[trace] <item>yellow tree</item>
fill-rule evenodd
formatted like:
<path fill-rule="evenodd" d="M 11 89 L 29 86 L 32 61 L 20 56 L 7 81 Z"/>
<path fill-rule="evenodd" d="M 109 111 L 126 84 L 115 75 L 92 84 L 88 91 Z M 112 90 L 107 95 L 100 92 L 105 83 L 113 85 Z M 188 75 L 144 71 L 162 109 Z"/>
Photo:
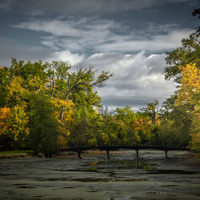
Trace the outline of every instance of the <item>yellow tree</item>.
<path fill-rule="evenodd" d="M 178 95 L 177 104 L 184 104 L 186 103 L 191 105 L 194 106 L 194 110 L 196 105 L 197 106 L 198 106 L 200 101 L 200 72 L 199 68 L 196 67 L 196 64 L 189 63 L 191 64 L 187 64 L 186 67 L 182 67 L 182 66 L 179 67 L 182 72 L 182 75 L 181 86 L 179 86 L 178 91 Z"/>
<path fill-rule="evenodd" d="M 3 108 L 0 108 L 0 149 L 6 150 L 10 148 L 10 140 L 8 136 L 7 137 L 6 133 L 9 129 L 10 123 L 10 115 L 11 113 L 10 108 L 5 107 L 1 107 Z"/>
<path fill-rule="evenodd" d="M 74 113 L 74 108 L 73 110 L 74 105 L 72 101 L 71 100 L 67 100 L 67 101 L 57 98 L 51 101 L 55 107 L 55 118 L 57 118 L 59 122 L 60 135 L 59 136 L 59 144 L 60 148 L 66 148 L 70 135 L 69 127 L 71 123 L 72 124 L 76 122 L 74 122 L 74 118 L 72 118 L 72 116 Z M 63 106 L 64 106 L 67 112 L 64 113 L 63 120 L 59 120 L 60 115 L 60 111 Z"/>
<path fill-rule="evenodd" d="M 29 121 L 27 116 L 26 115 L 24 108 L 19 106 L 15 106 L 15 107 L 11 109 L 10 122 L 9 137 L 12 139 L 13 143 L 13 147 L 16 148 L 21 148 L 25 146 L 24 142 L 29 133 L 28 123 Z"/>
<path fill-rule="evenodd" d="M 139 118 L 133 121 L 132 125 L 135 131 L 137 131 L 138 139 L 138 144 L 140 144 L 144 145 L 149 144 L 149 143 L 151 140 L 152 133 L 151 135 L 152 127 L 152 122 L 149 117 L 142 116 L 142 118 Z"/>
<path fill-rule="evenodd" d="M 11 113 L 10 108 L 4 107 L 6 108 L 0 108 L 0 135 L 4 135 L 4 134 L 8 129 L 9 128 L 10 116 Z"/>
<path fill-rule="evenodd" d="M 29 93 L 28 92 L 23 86 L 24 82 L 24 79 L 22 77 L 18 76 L 14 76 L 12 80 L 8 86 L 7 84 L 7 90 L 8 90 L 6 99 L 7 101 L 7 105 L 12 108 L 13 107 L 17 105 L 23 105 L 24 108 L 26 106 L 26 102 L 25 99 L 27 99 Z"/>
<path fill-rule="evenodd" d="M 0 134 L 1 136 L 5 136 L 10 139 L 10 142 L 12 146 L 12 148 L 21 148 L 25 146 L 24 142 L 26 138 L 29 133 L 28 122 L 28 117 L 27 117 L 23 107 L 17 106 L 16 106 L 11 109 L 9 108 L 0 108 Z"/>
<path fill-rule="evenodd" d="M 193 63 L 191 63 L 186 65 L 186 67 L 182 67 L 182 66 L 179 67 L 182 72 L 182 76 L 181 85 L 178 89 L 178 97 L 176 103 L 178 105 L 186 105 L 187 112 L 191 114 L 192 125 L 191 130 L 192 135 L 191 133 L 192 138 L 190 144 L 190 148 L 195 151 L 197 150 L 199 151 L 200 150 L 199 145 L 200 147 L 200 69 Z"/>

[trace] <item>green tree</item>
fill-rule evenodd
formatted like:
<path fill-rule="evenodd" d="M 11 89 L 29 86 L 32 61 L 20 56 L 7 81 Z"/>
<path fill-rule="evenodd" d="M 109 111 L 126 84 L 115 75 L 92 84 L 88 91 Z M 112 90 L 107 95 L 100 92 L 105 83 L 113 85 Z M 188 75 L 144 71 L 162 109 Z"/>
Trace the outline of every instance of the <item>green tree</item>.
<path fill-rule="evenodd" d="M 165 146 L 169 146 L 185 148 L 187 147 L 189 142 L 191 138 L 190 133 L 192 122 L 191 118 L 191 114 L 189 111 L 188 113 L 185 105 L 179 106 L 173 105 L 173 108 L 171 105 L 171 109 L 169 114 L 168 115 L 168 119 L 163 118 L 161 121 L 160 125 L 158 128 L 159 136 L 160 140 L 160 144 Z"/>
<path fill-rule="evenodd" d="M 14 149 L 19 149 L 25 147 L 25 141 L 27 138 L 29 134 L 29 129 L 28 124 L 29 120 L 26 113 L 25 112 L 24 108 L 19 106 L 16 106 L 11 109 L 10 122 L 10 127 L 8 132 L 7 133 L 11 139 L 12 141 L 12 145 Z"/>
<path fill-rule="evenodd" d="M 134 120 L 136 119 L 136 115 L 132 109 L 131 110 L 131 106 L 128 105 L 123 108 L 117 108 L 111 113 L 114 117 L 117 120 L 121 120 L 126 123 L 126 124 L 131 125 Z"/>
<path fill-rule="evenodd" d="M 23 108 L 25 113 L 30 119 L 29 125 L 31 133 L 30 134 L 29 141 L 33 140 L 31 144 L 35 151 L 37 152 L 41 151 L 49 153 L 41 142 L 44 137 L 52 138 L 53 134 L 48 130 L 46 126 L 41 125 L 41 124 L 49 124 L 42 119 L 39 128 L 36 125 L 35 128 L 32 124 L 37 124 L 38 116 L 42 115 L 37 108 L 35 101 L 42 105 L 51 103 L 51 108 L 53 108 L 53 117 L 49 116 L 52 126 L 56 129 L 55 121 L 57 118 L 60 133 L 59 138 L 60 146 L 66 147 L 70 136 L 70 130 L 76 132 L 77 127 L 71 130 L 72 125 L 76 119 L 78 128 L 90 123 L 90 119 L 94 113 L 94 107 L 100 107 L 101 100 L 97 93 L 96 88 L 104 86 L 105 81 L 113 75 L 108 72 L 97 73 L 93 68 L 81 68 L 76 71 L 72 70 L 70 65 L 64 62 L 53 61 L 53 62 L 44 64 L 40 61 L 32 63 L 29 60 L 26 64 L 24 61 L 18 61 L 13 58 L 11 66 L 8 68 L 0 68 L 0 94 L 2 95 L 2 99 L 0 99 L 0 103 L 2 107 L 8 107 L 12 110 L 15 106 L 19 106 Z M 49 145 L 53 147 L 52 140 L 46 140 Z M 35 132 L 40 129 L 41 137 Z M 71 137 L 80 137 L 77 135 L 72 133 Z M 83 134 L 85 135 L 89 135 L 89 130 Z M 45 103 L 43 96 L 47 95 Z M 38 143 L 36 142 L 40 140 L 40 144 L 33 146 Z M 42 109 L 47 109 L 44 105 Z M 78 117 L 75 115 L 82 115 Z M 39 97 L 41 94 L 41 100 Z M 50 112 L 46 110 L 48 114 Z M 88 137 L 86 136 L 86 142 Z M 45 134 L 45 129 L 47 130 Z"/>
<path fill-rule="evenodd" d="M 0 97 L 1 95 L 0 102 L 0 107 L 5 107 L 6 105 L 6 99 L 8 90 L 7 85 L 9 85 L 10 81 L 9 76 L 9 69 L 6 67 L 2 68 L 4 67 L 0 67 Z"/>
<path fill-rule="evenodd" d="M 44 153 L 46 156 L 50 156 L 55 152 L 57 151 L 59 147 L 58 145 L 59 127 L 59 123 L 57 119 L 55 117 L 54 106 L 50 101 L 49 97 L 42 91 L 41 91 L 34 95 L 31 101 L 31 108 L 29 122 L 30 131 L 29 140 L 31 146 L 36 154 L 40 152 Z"/>
<path fill-rule="evenodd" d="M 152 124 L 155 124 L 156 120 L 156 115 L 158 112 L 158 107 L 159 101 L 157 100 L 153 101 L 155 102 L 147 103 L 147 106 L 143 108 L 141 108 L 141 110 L 144 114 L 145 115 L 149 116 L 152 122 Z"/>
<path fill-rule="evenodd" d="M 105 81 L 109 79 L 109 78 L 113 75 L 108 72 L 106 72 L 102 71 L 102 73 L 96 77 L 96 73 L 92 68 L 86 69 L 85 70 L 81 68 L 78 71 L 78 72 L 71 73 L 67 78 L 66 85 L 64 93 L 65 97 L 65 100 L 71 99 L 75 92 L 76 93 L 78 91 L 82 91 L 86 94 L 92 96 L 89 94 L 93 93 L 94 95 L 93 89 L 94 91 L 95 87 L 103 87 Z M 60 118 L 61 122 L 63 120 L 63 116 L 65 111 L 65 107 L 63 106 L 61 111 Z"/>
<path fill-rule="evenodd" d="M 198 141 L 198 136 L 197 138 L 199 128 L 199 124 L 197 123 L 199 114 L 199 80 L 200 58 L 200 28 L 198 27 L 197 31 L 191 34 L 186 38 L 182 40 L 182 45 L 171 52 L 167 52 L 166 63 L 167 61 L 167 66 L 164 71 L 165 78 L 168 80 L 173 78 L 176 83 L 178 83 L 177 91 L 164 103 L 163 109 L 164 117 L 162 120 L 162 125 L 160 128 L 160 132 L 162 132 L 162 136 L 165 137 L 167 132 L 172 134 L 167 134 L 168 139 L 179 145 L 186 147 L 190 141 L 190 146 L 191 150 L 193 141 L 196 149 L 196 141 Z M 196 8 L 192 13 L 193 17 L 194 16 L 200 17 L 200 9 Z M 167 131 L 164 131 L 166 127 Z M 172 140 L 172 135 L 174 139 Z M 165 126 L 168 125 L 168 128 Z"/>
<path fill-rule="evenodd" d="M 118 108 L 114 110 L 111 114 L 113 115 L 114 122 L 119 125 L 118 129 L 120 129 L 117 131 L 121 131 L 124 132 L 122 141 L 123 140 L 124 145 L 135 145 L 138 143 L 139 139 L 138 133 L 134 128 L 132 125 L 135 120 L 136 120 L 137 116 L 134 112 L 129 105 L 128 105 L 123 108 Z M 120 135 L 122 135 L 121 133 Z"/>
<path fill-rule="evenodd" d="M 154 145 L 160 145 L 160 141 L 158 129 L 160 124 L 160 114 L 158 113 L 159 109 L 158 104 L 159 106 L 159 102 L 158 100 L 154 100 L 154 102 L 147 103 L 147 106 L 143 108 L 141 108 L 143 119 L 144 117 L 145 123 L 143 122 L 142 121 L 143 131 L 147 133 L 142 135 L 146 137 L 147 137 L 149 141 L 148 142 L 149 144 Z M 147 140 L 146 138 L 145 140 Z"/>
<path fill-rule="evenodd" d="M 182 46 L 177 48 L 171 52 L 167 52 L 167 54 L 166 61 L 167 65 L 163 73 L 164 73 L 166 80 L 168 80 L 172 78 L 174 78 L 175 82 L 180 83 L 182 75 L 182 71 L 179 67 L 179 66 L 186 67 L 186 65 L 192 62 L 192 63 L 196 63 L 198 68 L 200 67 L 200 34 L 195 32 L 195 33 L 190 34 L 188 38 L 182 39 Z"/>

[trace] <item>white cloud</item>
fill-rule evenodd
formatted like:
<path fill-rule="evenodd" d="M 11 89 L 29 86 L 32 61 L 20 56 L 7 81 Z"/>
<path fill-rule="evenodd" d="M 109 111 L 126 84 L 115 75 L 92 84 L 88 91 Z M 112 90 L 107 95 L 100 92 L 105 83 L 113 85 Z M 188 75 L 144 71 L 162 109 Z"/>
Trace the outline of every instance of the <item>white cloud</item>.
<path fill-rule="evenodd" d="M 70 23 L 71 22 L 66 22 L 57 20 L 47 21 L 41 21 L 37 20 L 39 21 L 27 22 L 20 23 L 19 25 L 17 25 L 13 26 L 13 27 L 37 31 L 42 31 L 48 33 L 50 33 L 57 36 L 68 36 L 73 37 L 73 36 L 77 37 L 77 33 L 79 36 L 78 30 L 73 27 Z"/>
<path fill-rule="evenodd" d="M 66 50 L 64 51 L 55 52 L 52 57 L 55 59 L 53 60 L 60 60 L 68 63 L 72 65 L 73 66 L 82 62 L 80 61 L 83 61 L 84 57 L 84 55 L 80 55 L 77 53 L 71 53 L 70 51 Z"/>
<path fill-rule="evenodd" d="M 105 87 L 98 90 L 99 94 L 102 98 L 103 104 L 108 106 L 109 110 L 118 107 L 123 107 L 127 105 L 127 104 L 133 106 L 135 110 L 145 106 L 146 103 L 153 101 L 157 98 L 161 103 L 174 92 L 175 88 L 174 83 L 170 81 L 166 81 L 162 73 L 165 67 L 165 54 L 153 54 L 146 56 L 144 50 L 136 54 L 125 54 L 115 53 L 111 54 L 103 53 L 97 53 L 85 59 L 81 64 L 82 65 L 87 66 L 91 65 L 100 70 L 107 70 L 114 73 L 114 76 L 108 80 Z"/>
<path fill-rule="evenodd" d="M 67 49 L 71 51 L 82 51 L 86 52 L 89 50 L 100 52 L 135 52 L 144 50 L 152 52 L 165 51 L 170 49 L 175 48 L 181 44 L 181 39 L 186 37 L 193 31 L 189 29 L 178 29 L 176 24 L 157 25 L 150 23 L 146 24 L 146 28 L 142 31 L 138 31 L 134 30 L 130 33 L 129 27 L 124 25 L 123 23 L 118 23 L 113 20 L 101 20 L 97 18 L 85 18 L 78 19 L 72 18 L 64 21 L 60 20 L 46 21 L 38 21 L 24 22 L 12 27 L 19 28 L 37 31 L 40 32 L 44 32 L 51 35 L 41 37 L 41 43 L 55 50 L 63 49 Z M 138 35 L 140 35 L 140 39 L 137 38 Z"/>
<path fill-rule="evenodd" d="M 153 36 L 151 39 L 145 38 L 145 34 L 143 40 L 135 40 L 130 37 L 128 40 L 125 40 L 119 36 L 115 41 L 116 42 L 105 43 L 100 46 L 99 45 L 99 50 L 102 51 L 107 52 L 111 51 L 120 52 L 126 52 L 146 50 L 153 52 L 158 51 L 165 51 L 174 48 L 181 45 L 181 39 L 187 37 L 191 32 L 192 34 L 192 30 L 174 30 L 164 35 L 157 33 L 157 35 Z"/>
<path fill-rule="evenodd" d="M 113 35 L 116 35 L 111 31 L 121 29 L 120 25 L 112 20 L 102 20 L 94 18 L 69 19 L 64 21 L 59 20 L 47 21 L 39 21 L 23 22 L 17 25 L 11 26 L 15 28 L 26 29 L 40 32 L 44 32 L 50 35 L 44 37 L 44 36 L 40 38 L 43 45 L 49 46 L 53 48 L 67 48 L 71 50 L 85 50 L 88 48 L 94 48 L 99 45 L 105 42 L 108 42 Z"/>
<path fill-rule="evenodd" d="M 84 17 L 86 18 L 81 18 L 77 19 L 73 18 L 70 18 L 66 20 L 50 20 L 52 21 L 44 20 L 43 21 L 39 20 L 27 22 L 23 22 L 17 25 L 13 25 L 14 28 L 18 28 L 44 32 L 49 33 L 55 36 L 60 36 L 76 38 L 81 36 L 82 34 L 85 38 L 87 36 L 88 38 L 92 37 L 93 39 L 95 32 L 95 36 L 102 37 L 108 36 L 106 35 L 109 34 L 111 29 L 115 29 L 120 28 L 117 23 L 116 23 L 112 20 L 101 20 L 95 17 L 89 18 Z"/>

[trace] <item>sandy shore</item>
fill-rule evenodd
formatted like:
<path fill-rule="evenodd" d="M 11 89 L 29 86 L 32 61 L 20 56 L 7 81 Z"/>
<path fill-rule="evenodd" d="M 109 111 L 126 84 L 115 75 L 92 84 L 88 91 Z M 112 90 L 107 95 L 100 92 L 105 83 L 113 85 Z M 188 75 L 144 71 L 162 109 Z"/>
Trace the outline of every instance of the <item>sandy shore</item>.
<path fill-rule="evenodd" d="M 82 154 L 83 159 L 78 159 L 76 154 L 57 156 L 50 158 L 26 158 L 4 159 L 0 159 L 0 199 L 55 199 L 78 200 L 105 200 L 187 200 L 200 200 L 200 159 L 195 157 L 192 153 L 185 151 L 170 151 L 168 154 L 169 158 L 165 160 L 165 155 L 163 151 L 139 151 L 140 159 L 137 161 L 135 151 L 124 151 L 110 152 L 111 159 L 106 161 L 106 153 L 98 151 L 96 152 L 92 151 Z"/>

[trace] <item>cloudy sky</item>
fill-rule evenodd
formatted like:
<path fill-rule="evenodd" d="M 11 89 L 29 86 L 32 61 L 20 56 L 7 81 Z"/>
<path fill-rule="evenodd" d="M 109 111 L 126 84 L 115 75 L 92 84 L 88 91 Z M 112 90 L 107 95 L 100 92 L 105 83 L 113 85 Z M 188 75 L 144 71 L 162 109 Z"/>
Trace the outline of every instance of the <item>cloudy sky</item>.
<path fill-rule="evenodd" d="M 198 25 L 198 21 L 193 18 L 191 14 L 194 7 L 199 7 L 198 0 L 33 0 L 0 0 L 0 23 L 1 27 L 0 36 L 0 66 L 11 66 L 11 56 L 18 60 L 33 61 L 43 60 L 43 62 L 55 60 L 60 60 L 68 62 L 75 68 L 82 66 L 87 67 L 92 65 L 95 69 L 109 71 L 115 75 L 107 83 L 105 87 L 98 90 L 99 94 L 102 98 L 102 105 L 108 106 L 109 110 L 130 105 L 135 111 L 156 99 L 161 103 L 172 94 L 175 89 L 174 83 L 170 81 L 165 81 L 162 73 L 166 65 L 165 61 L 166 51 L 171 51 L 175 48 L 181 45 L 181 39 L 187 37 Z"/>

